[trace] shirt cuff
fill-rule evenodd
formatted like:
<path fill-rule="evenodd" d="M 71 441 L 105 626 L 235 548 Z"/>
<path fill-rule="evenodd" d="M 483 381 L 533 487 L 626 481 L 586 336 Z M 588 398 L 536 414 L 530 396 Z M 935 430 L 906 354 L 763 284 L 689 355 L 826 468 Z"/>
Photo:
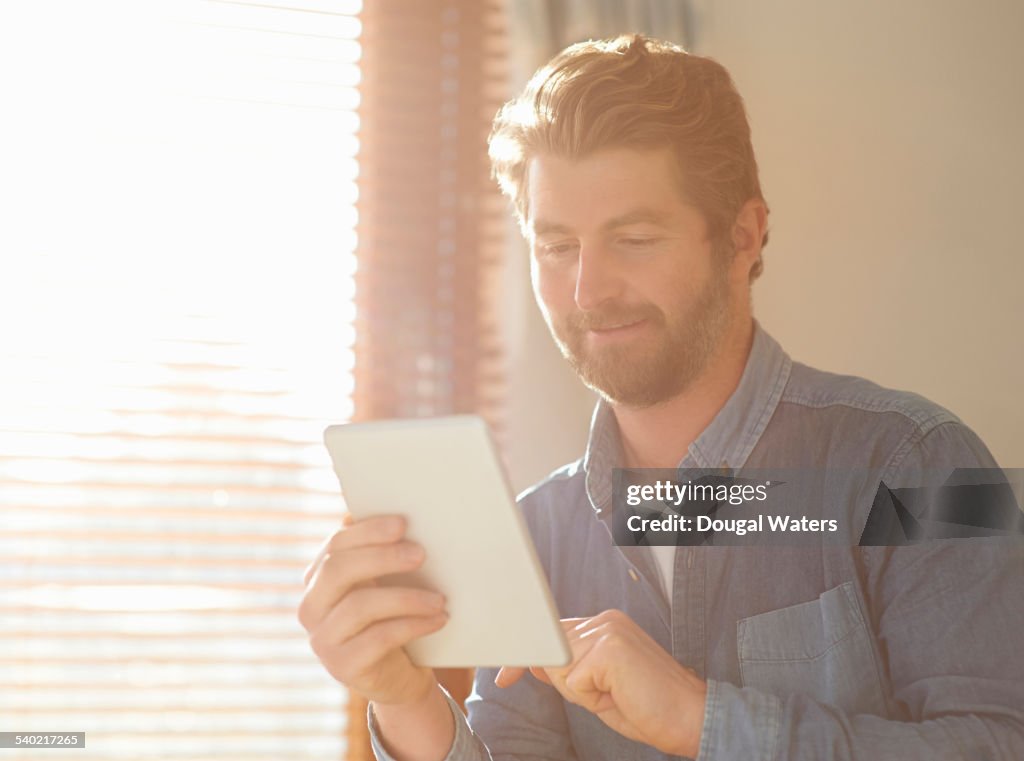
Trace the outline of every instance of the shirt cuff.
<path fill-rule="evenodd" d="M 454 700 L 442 686 L 442 692 L 452 712 L 455 723 L 455 736 L 451 748 L 443 761 L 470 761 L 474 759 L 486 759 L 487 755 L 483 752 L 478 739 L 474 736 L 462 711 Z M 376 759 L 380 761 L 396 761 L 386 752 L 380 739 L 378 726 L 372 710 L 372 703 L 368 703 L 367 710 L 367 719 L 372 749 Z"/>
<path fill-rule="evenodd" d="M 739 688 L 729 683 L 715 680 L 708 680 L 705 707 L 705 715 L 697 761 L 722 761 L 741 758 L 753 761 L 772 761 L 776 753 L 783 707 L 780 698 L 749 688 Z"/>

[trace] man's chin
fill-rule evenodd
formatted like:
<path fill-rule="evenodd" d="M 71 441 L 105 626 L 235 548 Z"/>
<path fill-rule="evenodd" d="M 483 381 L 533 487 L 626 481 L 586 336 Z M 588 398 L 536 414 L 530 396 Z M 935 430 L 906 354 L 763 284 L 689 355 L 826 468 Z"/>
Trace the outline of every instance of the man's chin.
<path fill-rule="evenodd" d="M 656 386 L 646 382 L 641 383 L 633 382 L 617 382 L 607 378 L 588 378 L 580 376 L 585 385 L 596 393 L 607 402 L 619 406 L 635 409 L 641 409 L 650 408 L 669 400 L 679 393 L 681 389 L 664 386 Z"/>
<path fill-rule="evenodd" d="M 606 376 L 613 377 L 625 374 L 642 378 L 649 378 L 662 366 L 666 363 L 666 347 L 662 342 L 649 340 L 633 340 L 609 344 L 590 346 L 574 355 L 570 360 L 578 370 L 586 370 L 587 374 L 597 377 Z"/>
<path fill-rule="evenodd" d="M 584 384 L 596 392 L 607 401 L 631 407 L 648 407 L 660 403 L 678 391 L 675 387 L 676 378 L 665 378 L 663 368 L 651 367 L 630 357 L 619 357 L 613 361 L 597 363 L 590 361 L 583 363 L 572 361 L 573 367 Z"/>
<path fill-rule="evenodd" d="M 572 349 L 562 340 L 557 341 L 562 353 L 583 383 L 607 401 L 629 407 L 649 407 L 661 402 L 678 392 L 678 377 L 670 369 L 673 363 L 666 363 L 668 347 L 662 342 L 635 338 L 628 341 L 590 345 L 585 335 L 578 335 Z"/>

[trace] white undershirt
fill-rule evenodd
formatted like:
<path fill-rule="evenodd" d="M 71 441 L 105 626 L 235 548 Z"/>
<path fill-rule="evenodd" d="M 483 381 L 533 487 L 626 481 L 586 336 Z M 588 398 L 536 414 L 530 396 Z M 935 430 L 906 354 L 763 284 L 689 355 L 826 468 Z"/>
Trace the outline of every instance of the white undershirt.
<path fill-rule="evenodd" d="M 677 547 L 673 546 L 650 546 L 657 567 L 659 571 L 667 599 L 670 605 L 672 601 L 675 555 Z"/>

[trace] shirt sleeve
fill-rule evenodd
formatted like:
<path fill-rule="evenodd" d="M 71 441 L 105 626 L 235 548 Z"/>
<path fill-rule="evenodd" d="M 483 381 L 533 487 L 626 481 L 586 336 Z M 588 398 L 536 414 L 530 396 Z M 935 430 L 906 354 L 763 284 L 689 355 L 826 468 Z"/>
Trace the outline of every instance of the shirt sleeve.
<path fill-rule="evenodd" d="M 451 748 L 443 761 L 490 761 L 491 757 L 487 749 L 479 739 L 473 733 L 468 724 L 465 716 L 453 698 L 441 687 L 455 720 L 455 737 Z M 373 714 L 371 702 L 367 710 L 367 716 L 371 745 L 375 758 L 379 761 L 396 761 L 384 748 L 381 740 L 377 723 Z"/>
<path fill-rule="evenodd" d="M 576 761 L 577 757 L 569 731 L 564 701 L 554 688 L 541 682 L 528 673 L 513 685 L 501 689 L 493 684 L 497 670 L 482 668 L 477 670 L 474 690 L 466 702 L 470 723 L 477 734 L 492 751 L 495 759 L 507 759 L 511 761 Z"/>
<path fill-rule="evenodd" d="M 713 680 L 709 681 L 698 761 L 723 761 L 740 758 L 762 761 L 892 759 L 902 761 L 1017 761 L 1024 758 L 1024 662 L 1019 651 L 1024 622 L 1024 540 L 1006 536 L 932 541 L 901 547 L 862 548 L 870 618 L 892 689 L 892 711 L 899 721 L 868 714 L 851 715 L 798 694 L 778 695 Z M 940 424 L 913 444 L 890 469 L 892 481 L 955 468 L 996 468 L 995 462 L 977 436 L 958 421 Z"/>
<path fill-rule="evenodd" d="M 455 737 L 445 761 L 577 761 L 566 726 L 563 702 L 556 691 L 527 674 L 511 687 L 499 688 L 493 684 L 497 669 L 478 669 L 472 695 L 467 700 L 468 719 L 448 693 L 444 693 L 455 720 Z M 368 722 L 373 753 L 378 761 L 395 761 L 384 749 L 371 706 L 368 710 Z"/>

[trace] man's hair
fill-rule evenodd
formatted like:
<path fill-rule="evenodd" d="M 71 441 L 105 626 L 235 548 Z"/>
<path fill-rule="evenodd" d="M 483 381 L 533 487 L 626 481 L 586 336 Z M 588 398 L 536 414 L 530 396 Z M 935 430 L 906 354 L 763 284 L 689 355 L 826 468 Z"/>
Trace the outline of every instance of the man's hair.
<path fill-rule="evenodd" d="M 677 45 L 636 34 L 572 44 L 534 74 L 521 95 L 505 104 L 495 117 L 488 145 L 493 174 L 504 194 L 511 199 L 524 232 L 528 216 L 526 187 L 528 162 L 540 152 L 571 159 L 582 158 L 605 148 L 673 149 L 683 198 L 703 213 L 714 249 L 732 252 L 730 233 L 740 208 L 750 199 L 763 200 L 744 104 L 727 70 L 713 59 L 690 54 Z M 751 281 L 761 274 L 763 264 L 760 258 L 751 270 Z M 761 245 L 767 244 L 767 231 Z"/>

